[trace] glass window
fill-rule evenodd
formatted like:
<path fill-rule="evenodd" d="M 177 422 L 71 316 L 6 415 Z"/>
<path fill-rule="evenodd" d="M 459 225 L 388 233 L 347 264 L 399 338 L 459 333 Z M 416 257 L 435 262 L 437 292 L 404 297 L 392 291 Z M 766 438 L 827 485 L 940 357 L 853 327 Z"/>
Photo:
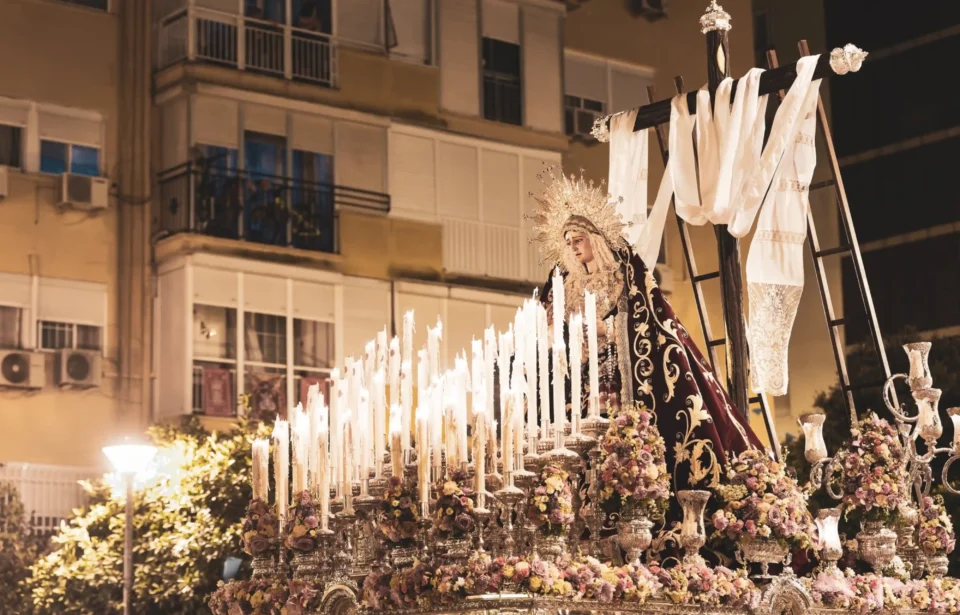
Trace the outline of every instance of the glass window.
<path fill-rule="evenodd" d="M 604 102 L 587 98 L 568 95 L 564 96 L 564 110 L 565 130 L 567 135 L 590 135 L 595 120 L 603 115 L 606 106 Z"/>
<path fill-rule="evenodd" d="M 77 145 L 71 145 L 70 168 L 70 172 L 76 174 L 94 177 L 99 176 L 100 172 L 99 163 L 99 150 L 96 148 Z"/>
<path fill-rule="evenodd" d="M 330 368 L 334 360 L 334 324 L 309 320 L 294 319 L 294 363 L 297 367 L 320 368 Z"/>
<path fill-rule="evenodd" d="M 41 321 L 38 323 L 40 331 L 40 348 L 46 350 L 70 349 L 74 347 L 74 325 L 70 323 L 66 323 L 50 321 Z"/>
<path fill-rule="evenodd" d="M 0 125 L 0 166 L 6 166 L 18 168 L 21 166 L 21 150 L 22 128 L 17 126 Z"/>
<path fill-rule="evenodd" d="M 0 306 L 0 348 L 8 349 L 19 348 L 21 344 L 21 337 L 20 333 L 22 309 L 21 308 L 9 306 Z"/>
<path fill-rule="evenodd" d="M 517 125 L 522 125 L 522 99 L 520 61 L 520 46 L 516 44 L 484 37 L 482 65 L 483 69 L 483 112 L 486 119 Z"/>
<path fill-rule="evenodd" d="M 69 144 L 47 140 L 41 140 L 41 161 L 40 168 L 41 172 L 59 174 L 65 173 L 68 169 L 69 153 Z"/>
<path fill-rule="evenodd" d="M 194 327 L 193 340 L 193 353 L 195 358 L 202 359 L 236 359 L 236 310 L 232 308 L 195 304 L 193 310 Z"/>
<path fill-rule="evenodd" d="M 245 356 L 247 362 L 261 364 L 286 365 L 286 318 L 282 316 L 248 312 L 245 316 L 245 330 L 244 334 Z"/>
<path fill-rule="evenodd" d="M 97 326 L 85 325 L 77 325 L 76 335 L 77 339 L 77 348 L 84 350 L 98 351 L 102 349 L 102 328 Z"/>

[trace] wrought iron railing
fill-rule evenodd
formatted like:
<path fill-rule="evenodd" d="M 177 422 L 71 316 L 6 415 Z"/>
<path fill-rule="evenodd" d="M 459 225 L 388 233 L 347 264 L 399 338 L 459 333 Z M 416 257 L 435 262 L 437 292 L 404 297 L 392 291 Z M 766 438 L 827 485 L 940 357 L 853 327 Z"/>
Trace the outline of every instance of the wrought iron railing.
<path fill-rule="evenodd" d="M 337 236 L 338 210 L 349 208 L 386 213 L 390 211 L 390 197 L 386 194 L 331 184 L 306 181 L 205 165 L 201 163 L 186 163 L 159 174 L 160 209 L 159 214 L 160 230 L 170 234 L 190 232 L 219 237 L 332 253 L 339 252 Z"/>
<path fill-rule="evenodd" d="M 244 16 L 195 7 L 179 10 L 160 20 L 158 27 L 157 69 L 162 69 L 182 61 L 198 61 L 228 66 L 238 69 L 317 83 L 332 87 L 336 85 L 338 73 L 337 48 L 329 34 Z"/>

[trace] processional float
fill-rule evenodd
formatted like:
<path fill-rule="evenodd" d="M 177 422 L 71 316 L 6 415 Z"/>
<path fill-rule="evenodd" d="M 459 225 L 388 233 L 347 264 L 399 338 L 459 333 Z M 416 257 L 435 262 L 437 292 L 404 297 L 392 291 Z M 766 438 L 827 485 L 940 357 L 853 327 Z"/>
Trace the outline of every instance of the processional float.
<path fill-rule="evenodd" d="M 564 286 L 554 274 L 552 323 L 540 302 L 527 301 L 506 334 L 489 329 L 446 373 L 439 366 L 442 324 L 427 328 L 426 348 L 418 352 L 416 420 L 413 409 L 413 313 L 404 314 L 402 335 L 388 342 L 385 330 L 369 343 L 362 358 L 333 371 L 326 399 L 315 384 L 306 404 L 275 425 L 272 442 L 258 439 L 253 447 L 253 494 L 242 529 L 244 549 L 252 558 L 253 578 L 222 585 L 209 599 L 213 613 L 352 613 L 388 610 L 403 613 L 661 613 L 694 612 L 788 614 L 841 610 L 960 613 L 960 581 L 945 576 L 955 536 L 942 500 L 931 496 L 933 459 L 944 458 L 941 487 L 956 494 L 947 474 L 960 456 L 960 408 L 947 410 L 955 434 L 949 447 L 938 443 L 944 431 L 928 363 L 929 343 L 906 344 L 910 373 L 890 375 L 823 107 L 817 95 L 816 115 L 829 155 L 832 180 L 849 244 L 821 250 L 811 214 L 806 225 L 840 376 L 852 420 L 853 438 L 831 456 L 823 441 L 824 415 L 802 416 L 806 458 L 813 466 L 807 485 L 799 485 L 772 451 L 749 450 L 725 462 L 725 479 L 712 490 L 672 490 L 664 459 L 666 445 L 650 410 L 620 401 L 610 386 L 608 351 L 597 340 L 596 296 L 586 292 L 583 311 L 565 323 Z M 704 274 L 697 270 L 684 220 L 677 216 L 711 364 L 718 364 L 717 347 L 728 346 L 728 388 L 737 408 L 761 405 L 771 442 L 778 442 L 763 394 L 747 398 L 748 355 L 738 239 L 716 224 L 720 271 Z M 707 93 L 653 103 L 630 112 L 636 131 L 655 126 L 663 157 L 668 160 L 668 139 L 662 126 L 682 104 L 691 115 L 718 95 L 735 99 L 737 88 L 758 87 L 761 94 L 782 94 L 804 70 L 808 80 L 858 70 L 865 54 L 850 44 L 811 65 L 777 67 L 774 53 L 757 83 L 727 82 L 730 17 L 713 0 L 701 20 L 709 57 Z M 852 255 L 878 356 L 888 377 L 882 389 L 893 425 L 871 413 L 857 416 L 837 327 L 841 325 L 827 293 L 822 258 L 842 251 Z M 712 336 L 699 285 L 713 277 L 721 280 L 726 338 Z M 854 543 L 843 544 L 838 528 L 842 514 L 859 513 L 863 525 Z M 810 494 L 822 488 L 841 504 L 812 514 L 806 509 Z M 899 379 L 908 383 L 916 412 L 899 404 L 893 385 Z M 794 552 L 816 561 L 799 577 L 789 564 Z M 662 521 L 673 497 L 682 514 L 673 528 Z M 609 137 L 612 119 L 603 118 L 593 132 L 602 140 Z M 708 538 L 728 546 L 707 554 Z M 587 363 L 587 381 L 573 368 Z M 582 389 L 589 391 L 586 409 L 580 407 Z M 716 511 L 704 519 L 710 500 Z"/>

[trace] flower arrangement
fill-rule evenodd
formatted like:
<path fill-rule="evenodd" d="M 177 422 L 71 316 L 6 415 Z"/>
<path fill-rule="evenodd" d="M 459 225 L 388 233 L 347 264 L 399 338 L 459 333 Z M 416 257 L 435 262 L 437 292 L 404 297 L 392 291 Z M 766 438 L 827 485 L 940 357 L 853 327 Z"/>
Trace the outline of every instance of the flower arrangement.
<path fill-rule="evenodd" d="M 761 593 L 746 575 L 746 571 L 740 570 L 735 572 L 723 566 L 712 568 L 706 565 L 693 562 L 684 562 L 679 565 L 669 569 L 654 565 L 650 570 L 657 578 L 663 587 L 662 593 L 664 597 L 675 604 L 695 604 L 705 606 L 719 606 L 752 609 L 760 603 Z"/>
<path fill-rule="evenodd" d="M 440 604 L 449 604 L 462 599 L 466 596 L 466 568 L 461 564 L 446 564 L 438 567 L 432 579 L 432 584 L 435 591 L 434 602 Z"/>
<path fill-rule="evenodd" d="M 942 554 L 950 554 L 956 547 L 956 537 L 951 519 L 945 509 L 943 496 L 937 495 L 932 497 L 928 496 L 923 498 L 918 537 L 920 546 L 924 554 L 931 556 Z"/>
<path fill-rule="evenodd" d="M 319 518 L 309 491 L 304 490 L 297 497 L 297 503 L 293 508 L 293 513 L 287 524 L 285 544 L 287 548 L 300 553 L 310 554 L 318 547 L 318 534 Z"/>
<path fill-rule="evenodd" d="M 617 498 L 621 505 L 639 509 L 652 519 L 662 519 L 671 495 L 665 457 L 665 444 L 655 424 L 655 416 L 640 404 L 622 406 L 615 416 L 601 442 L 599 462 L 600 474 L 600 499 L 602 503 Z"/>
<path fill-rule="evenodd" d="M 249 579 L 240 581 L 234 580 L 227 583 L 220 582 L 217 589 L 208 599 L 208 606 L 213 615 L 282 615 L 285 607 L 290 597 L 290 587 L 287 583 L 274 579 Z"/>
<path fill-rule="evenodd" d="M 373 571 L 365 578 L 362 589 L 362 601 L 365 606 L 376 611 L 391 608 L 408 608 L 429 606 L 431 594 L 434 590 L 432 579 L 434 575 L 434 570 L 422 562 L 417 561 L 412 567 L 396 570 Z"/>
<path fill-rule="evenodd" d="M 322 593 L 311 583 L 300 580 L 292 580 L 289 586 L 289 594 L 281 615 L 302 615 L 317 611 L 322 601 Z"/>
<path fill-rule="evenodd" d="M 564 571 L 564 578 L 571 586 L 575 599 L 595 600 L 606 603 L 615 602 L 626 602 L 643 604 L 662 587 L 656 576 L 645 567 L 635 567 L 631 565 L 616 567 L 599 561 L 590 556 L 570 563 Z"/>
<path fill-rule="evenodd" d="M 570 582 L 565 579 L 563 569 L 557 564 L 534 555 L 529 564 L 530 573 L 524 586 L 532 593 L 546 596 L 565 597 L 573 594 L 573 588 Z"/>
<path fill-rule="evenodd" d="M 746 450 L 730 462 L 727 474 L 728 483 L 718 487 L 717 491 L 722 507 L 716 511 L 711 520 L 716 531 L 714 536 L 736 541 L 745 536 L 772 539 L 792 548 L 806 549 L 811 546 L 815 527 L 807 506 L 807 497 L 793 478 L 787 475 L 783 464 L 769 458 L 763 450 Z"/>
<path fill-rule="evenodd" d="M 279 525 L 279 521 L 269 505 L 261 499 L 255 498 L 250 501 L 242 525 L 242 537 L 244 552 L 252 556 L 258 556 L 268 551 L 272 543 L 277 537 Z"/>
<path fill-rule="evenodd" d="M 574 520 L 574 515 L 572 503 L 572 495 L 568 482 L 568 473 L 554 465 L 546 465 L 541 473 L 541 480 L 529 502 L 527 509 L 527 517 L 533 521 L 541 533 L 548 536 L 555 536 L 562 535 Z"/>
<path fill-rule="evenodd" d="M 475 526 L 475 521 L 473 513 L 474 506 L 473 501 L 464 491 L 463 486 L 467 478 L 465 473 L 461 471 L 456 471 L 451 478 L 442 485 L 442 494 L 436 501 L 436 521 L 435 530 L 442 539 L 460 539 L 468 536 L 473 530 Z"/>
<path fill-rule="evenodd" d="M 391 477 L 383 495 L 381 506 L 382 515 L 377 525 L 378 530 L 383 538 L 394 546 L 405 547 L 412 546 L 415 542 L 419 530 L 418 521 L 418 516 L 414 499 L 399 477 Z"/>
<path fill-rule="evenodd" d="M 851 432 L 851 440 L 841 449 L 836 458 L 843 468 L 843 478 L 839 479 L 846 510 L 862 515 L 866 521 L 888 521 L 898 507 L 909 495 L 905 473 L 905 454 L 895 429 L 890 423 L 871 412 L 859 422 Z"/>

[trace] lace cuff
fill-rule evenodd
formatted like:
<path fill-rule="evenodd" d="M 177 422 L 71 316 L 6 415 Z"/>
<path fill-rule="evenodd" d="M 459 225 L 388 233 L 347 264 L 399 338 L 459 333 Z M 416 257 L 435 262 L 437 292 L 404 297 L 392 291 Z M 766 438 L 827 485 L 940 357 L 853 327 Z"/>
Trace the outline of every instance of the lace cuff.
<path fill-rule="evenodd" d="M 777 396 L 786 394 L 788 385 L 788 360 L 789 340 L 803 290 L 803 286 L 750 282 L 748 286 L 748 291 L 750 314 L 748 338 L 750 354 L 752 387 L 757 392 L 763 392 Z"/>

